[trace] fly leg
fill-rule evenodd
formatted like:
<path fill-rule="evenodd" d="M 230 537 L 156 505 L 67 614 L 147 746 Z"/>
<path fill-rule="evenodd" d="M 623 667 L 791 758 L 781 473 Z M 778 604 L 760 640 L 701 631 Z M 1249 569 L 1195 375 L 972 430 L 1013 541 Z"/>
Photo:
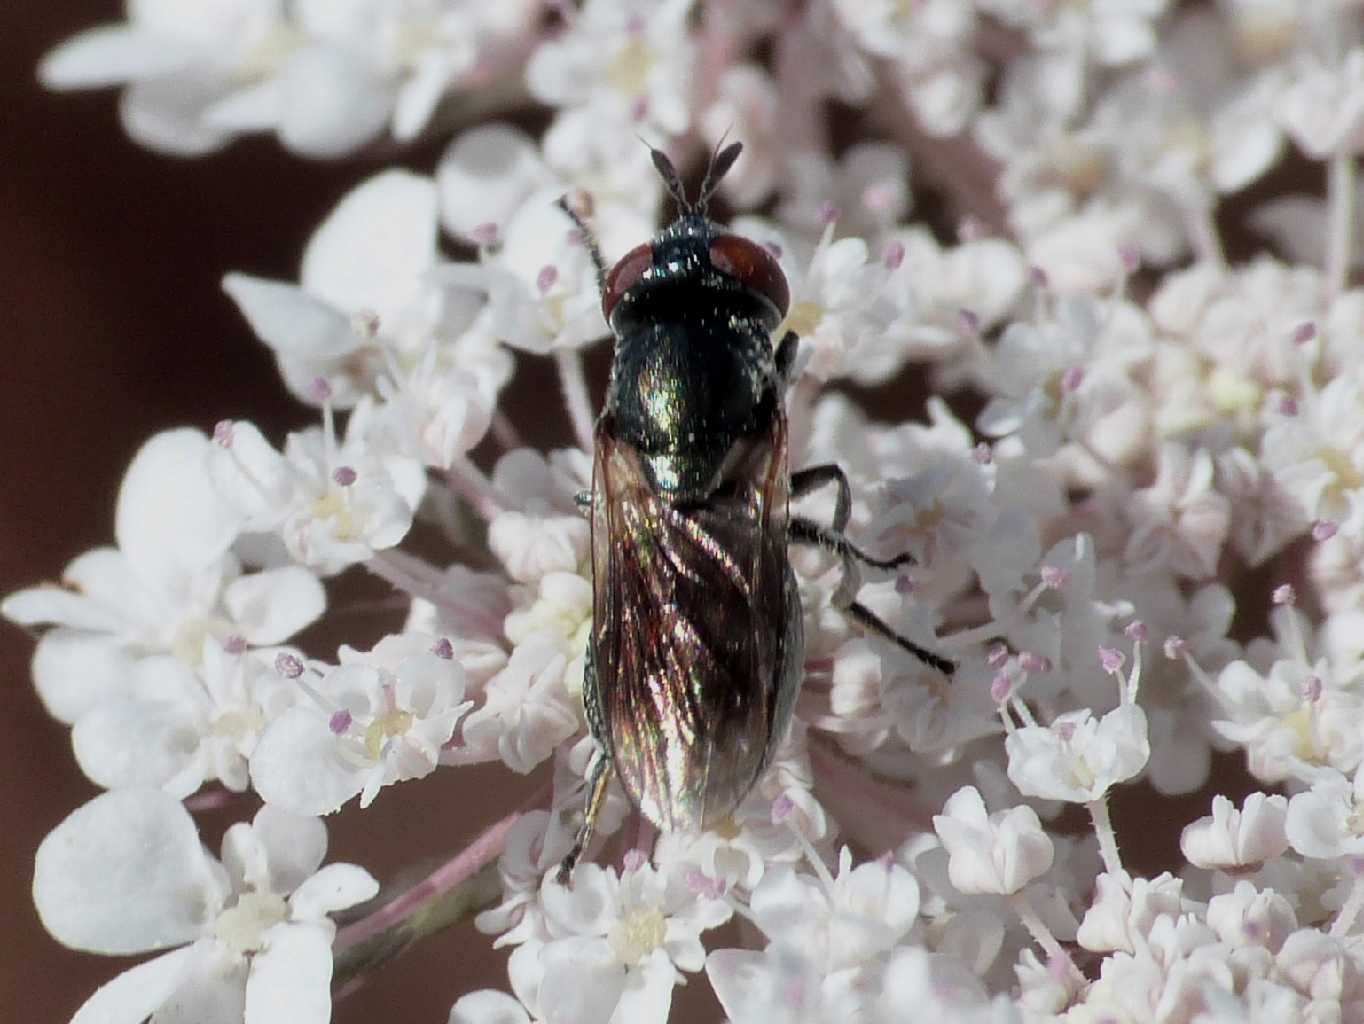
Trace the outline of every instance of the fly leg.
<path fill-rule="evenodd" d="M 788 330 L 777 343 L 774 358 L 777 372 L 783 391 L 791 383 L 790 378 L 798 348 L 798 336 L 795 331 Z"/>
<path fill-rule="evenodd" d="M 589 771 L 587 786 L 587 798 L 584 811 L 584 818 L 576 833 L 572 848 L 560 863 L 556 879 L 560 885 L 568 884 L 576 864 L 590 840 L 605 797 L 611 765 L 610 758 L 603 752 L 599 752 Z"/>
<path fill-rule="evenodd" d="M 898 633 L 867 607 L 855 600 L 861 585 L 860 566 L 891 570 L 915 561 L 909 552 L 890 559 L 877 559 L 864 552 L 847 539 L 845 532 L 851 509 L 850 486 L 842 469 L 834 464 L 824 464 L 793 473 L 791 479 L 791 496 L 797 498 L 831 482 L 837 486 L 833 523 L 829 528 L 804 517 L 793 517 L 789 524 L 789 542 L 821 547 L 838 556 L 843 564 L 843 577 L 832 599 L 833 604 L 864 627 L 893 642 L 929 666 L 947 675 L 955 671 L 955 663 L 924 648 Z"/>

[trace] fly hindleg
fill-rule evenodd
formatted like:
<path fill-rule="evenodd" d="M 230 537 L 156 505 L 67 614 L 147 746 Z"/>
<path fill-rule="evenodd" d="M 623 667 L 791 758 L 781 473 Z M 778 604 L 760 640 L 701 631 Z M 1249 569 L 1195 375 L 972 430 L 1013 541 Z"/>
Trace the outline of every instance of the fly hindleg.
<path fill-rule="evenodd" d="M 556 879 L 562 886 L 570 881 L 575 866 L 591 839 L 605 796 L 611 768 L 611 761 L 604 751 L 599 751 L 589 771 L 583 820 L 576 833 L 572 848 L 560 863 Z"/>

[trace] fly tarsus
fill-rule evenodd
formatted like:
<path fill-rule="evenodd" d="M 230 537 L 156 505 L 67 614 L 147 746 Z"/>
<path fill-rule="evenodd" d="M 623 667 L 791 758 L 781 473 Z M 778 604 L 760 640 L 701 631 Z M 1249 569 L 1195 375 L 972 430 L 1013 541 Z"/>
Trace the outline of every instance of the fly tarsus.
<path fill-rule="evenodd" d="M 850 617 L 864 627 L 901 647 L 925 664 L 948 676 L 952 675 L 956 669 L 956 663 L 924 648 L 903 636 L 882 620 L 866 606 L 854 601 L 843 610 Z"/>
<path fill-rule="evenodd" d="M 910 553 L 906 552 L 889 559 L 879 559 L 869 555 L 855 545 L 836 527 L 825 527 L 805 517 L 792 517 L 789 527 L 790 541 L 824 548 L 846 560 L 850 559 L 872 568 L 891 570 L 916 563 L 915 557 Z"/>
<path fill-rule="evenodd" d="M 587 794 L 583 820 L 576 833 L 573 846 L 561 862 L 555 880 L 561 885 L 569 885 L 575 866 L 591 839 L 605 796 L 611 762 L 603 753 L 599 753 L 590 768 L 587 783 Z"/>
<path fill-rule="evenodd" d="M 794 517 L 789 521 L 789 542 L 818 546 L 839 556 L 843 563 L 843 579 L 832 599 L 834 605 L 864 627 L 893 642 L 927 665 L 949 676 L 955 672 L 955 663 L 922 647 L 900 634 L 855 599 L 861 584 L 859 564 L 887 570 L 915 563 L 913 555 L 907 552 L 890 559 L 877 559 L 860 550 L 837 528 L 827 527 L 803 517 Z M 792 476 L 792 493 L 798 491 L 797 476 L 806 477 L 801 483 L 807 491 L 832 480 L 839 483 L 841 500 L 843 490 L 847 485 L 846 477 L 837 466 L 818 466 Z"/>

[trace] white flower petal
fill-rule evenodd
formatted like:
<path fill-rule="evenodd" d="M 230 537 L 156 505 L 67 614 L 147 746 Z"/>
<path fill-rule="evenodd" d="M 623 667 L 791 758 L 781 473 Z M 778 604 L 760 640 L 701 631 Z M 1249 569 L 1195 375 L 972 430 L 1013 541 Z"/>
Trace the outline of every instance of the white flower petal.
<path fill-rule="evenodd" d="M 490 123 L 469 129 L 455 139 L 442 157 L 436 173 L 443 223 L 452 234 L 467 237 L 483 224 L 496 224 L 502 232 L 522 202 L 533 190 L 549 183 L 550 177 L 534 141 L 520 129 L 503 123 Z"/>
<path fill-rule="evenodd" d="M 548 944 L 542 952 L 541 959 L 546 971 L 539 992 L 541 1005 L 549 1009 L 549 1017 L 556 1024 L 600 1024 L 604 1021 L 617 1021 L 612 1013 L 621 995 L 626 979 L 625 969 L 611 956 L 607 942 L 598 938 L 567 938 Z"/>
<path fill-rule="evenodd" d="M 291 893 L 315 873 L 322 862 L 327 848 L 327 832 L 325 824 L 320 819 L 291 814 L 273 805 L 267 804 L 258 811 L 252 823 L 252 830 L 264 849 L 269 867 L 271 891 L 278 893 Z"/>
<path fill-rule="evenodd" d="M 105 701 L 80 718 L 72 732 L 73 749 L 77 763 L 90 780 L 105 788 L 163 787 L 199 759 L 195 709 L 186 702 L 155 700 Z M 172 795 L 183 798 L 196 790 L 203 780 L 201 768 L 198 780 L 180 780 L 191 787 L 187 791 L 171 790 Z"/>
<path fill-rule="evenodd" d="M 163 37 L 125 25 L 107 25 L 90 29 L 64 41 L 44 56 L 37 71 L 40 82 L 49 89 L 96 88 L 120 84 L 132 80 L 166 74 L 184 67 L 192 60 L 192 52 Z"/>
<path fill-rule="evenodd" d="M 277 926 L 268 933 L 266 948 L 254 957 L 246 988 L 245 1024 L 327 1024 L 331 1015 L 330 985 L 333 968 L 331 943 L 332 935 L 328 929 L 307 925 L 286 924 Z"/>
<path fill-rule="evenodd" d="M 46 929 L 70 948 L 115 955 L 158 949 L 190 941 L 204 933 L 224 895 L 218 867 L 204 852 L 193 820 L 177 799 L 157 790 L 139 789 L 105 793 L 73 812 L 42 841 L 35 858 L 34 901 Z"/>
<path fill-rule="evenodd" d="M 107 637 L 70 629 L 56 629 L 42 637 L 35 650 L 32 666 L 35 688 L 49 714 L 63 723 L 72 724 L 99 702 L 127 693 L 130 689 L 133 661 L 128 652 Z"/>
<path fill-rule="evenodd" d="M 531 1024 L 531 1020 L 524 1007 L 514 998 L 506 993 L 491 988 L 468 993 L 457 1000 L 451 1010 L 446 1024 Z"/>
<path fill-rule="evenodd" d="M 625 982 L 615 1009 L 610 1019 L 611 1024 L 667 1024 L 673 989 L 678 979 L 678 973 L 662 950 L 655 950 L 644 962 L 625 974 Z"/>
<path fill-rule="evenodd" d="M 177 429 L 156 434 L 136 454 L 124 477 L 118 497 L 115 532 L 119 547 L 143 578 L 159 582 L 168 595 L 181 595 L 191 575 L 217 562 L 235 539 L 239 517 L 230 511 L 210 481 L 207 464 L 210 443 L 204 435 L 193 429 Z"/>
<path fill-rule="evenodd" d="M 252 785 L 264 800 L 294 814 L 312 816 L 331 813 L 359 792 L 363 778 L 360 770 L 343 762 L 339 756 L 338 740 L 318 711 L 308 708 L 294 708 L 287 711 L 266 728 L 250 758 Z"/>
<path fill-rule="evenodd" d="M 355 349 L 361 340 L 352 328 L 349 317 L 333 306 L 312 296 L 298 286 L 230 272 L 223 278 L 223 288 L 237 305 L 258 337 L 276 351 L 291 358 L 312 359 L 333 359 L 342 357 Z"/>
<path fill-rule="evenodd" d="M 437 197 L 435 185 L 430 179 L 401 170 L 390 170 L 372 177 L 348 193 L 311 237 L 304 255 L 301 276 L 302 287 L 348 312 L 371 312 L 383 319 L 396 315 L 411 298 L 415 287 L 436 261 Z"/>
<path fill-rule="evenodd" d="M 373 898 L 379 891 L 378 882 L 364 869 L 354 864 L 336 863 L 325 867 L 300 885 L 289 900 L 292 920 L 301 921 L 318 920 L 328 914 L 354 906 Z"/>
<path fill-rule="evenodd" d="M 209 127 L 233 134 L 274 130 L 279 124 L 282 100 L 279 79 L 271 78 L 234 91 L 205 109 L 202 119 Z"/>
<path fill-rule="evenodd" d="M 305 156 L 326 158 L 344 155 L 378 135 L 387 123 L 393 100 L 393 85 L 366 62 L 340 49 L 313 46 L 294 54 L 279 73 L 281 103 L 279 137 L 285 146 Z"/>
<path fill-rule="evenodd" d="M 168 999 L 208 953 L 208 947 L 196 944 L 160 956 L 131 968 L 103 985 L 80 1007 L 70 1024 L 140 1024 Z"/>
<path fill-rule="evenodd" d="M 133 83 L 120 97 L 119 114 L 124 128 L 133 139 L 155 151 L 176 156 L 200 156 L 214 151 L 224 146 L 231 136 L 210 126 L 203 119 L 204 110 L 217 99 L 220 92 L 219 84 L 196 69 Z"/>
<path fill-rule="evenodd" d="M 281 643 L 318 619 L 325 609 L 326 596 L 324 587 L 313 573 L 301 567 L 291 566 L 243 576 L 234 581 L 224 590 L 223 602 L 235 625 L 251 645 L 265 646 Z"/>

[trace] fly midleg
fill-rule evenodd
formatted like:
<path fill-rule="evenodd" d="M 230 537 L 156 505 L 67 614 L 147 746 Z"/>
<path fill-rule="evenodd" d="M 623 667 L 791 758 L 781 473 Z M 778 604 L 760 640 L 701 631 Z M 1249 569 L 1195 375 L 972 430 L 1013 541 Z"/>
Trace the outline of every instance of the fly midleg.
<path fill-rule="evenodd" d="M 849 520 L 851 508 L 851 489 L 845 473 L 838 465 L 831 463 L 811 467 L 791 473 L 790 494 L 792 499 L 798 499 L 829 483 L 835 483 L 837 488 L 832 528 L 835 533 L 842 534 Z"/>
<path fill-rule="evenodd" d="M 838 481 L 840 493 L 835 512 L 835 528 L 825 527 L 805 517 L 793 517 L 789 524 L 789 538 L 791 542 L 821 547 L 839 556 L 843 564 L 843 577 L 831 600 L 833 604 L 863 626 L 893 642 L 929 666 L 949 675 L 956 670 L 953 662 L 924 648 L 898 633 L 868 608 L 855 600 L 861 585 L 860 565 L 890 570 L 915 561 L 912 555 L 906 553 L 890 559 L 877 559 L 864 552 L 849 541 L 838 524 L 847 520 L 847 506 L 843 501 L 847 486 L 846 477 L 837 466 L 820 466 L 792 475 L 792 493 L 796 494 L 803 485 L 806 492 L 830 480 Z M 797 477 L 807 477 L 798 484 Z"/>
<path fill-rule="evenodd" d="M 611 766 L 610 758 L 602 750 L 596 757 L 589 771 L 583 821 L 577 831 L 572 848 L 561 862 L 557 876 L 558 884 L 567 884 L 571 877 L 575 865 L 590 841 L 605 797 Z"/>

